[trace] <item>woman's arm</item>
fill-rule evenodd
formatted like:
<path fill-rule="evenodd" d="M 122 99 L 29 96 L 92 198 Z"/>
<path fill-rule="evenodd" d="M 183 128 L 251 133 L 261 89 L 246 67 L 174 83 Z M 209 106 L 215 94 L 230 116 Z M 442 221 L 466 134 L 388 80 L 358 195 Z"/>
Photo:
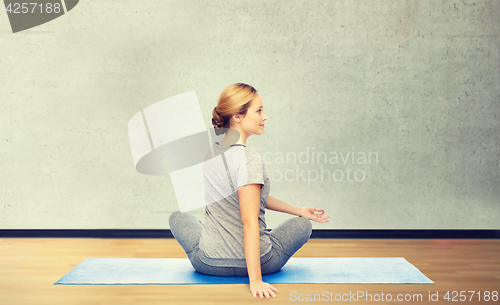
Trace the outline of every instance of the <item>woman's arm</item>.
<path fill-rule="evenodd" d="M 242 187 L 238 190 L 239 203 L 242 223 L 243 224 L 244 248 L 250 284 L 250 291 L 255 298 L 258 294 L 262 298 L 265 296 L 267 298 L 275 296 L 275 291 L 278 292 L 274 287 L 262 281 L 261 267 L 260 262 L 260 230 L 258 220 L 260 209 L 260 200 L 261 184 L 250 184 Z"/>
<path fill-rule="evenodd" d="M 244 243 L 244 248 L 248 272 L 250 281 L 257 280 L 261 280 L 260 255 L 260 232 L 258 220 L 260 209 L 260 191 L 261 187 L 260 184 L 251 184 L 241 187 L 238 191 L 241 219 L 243 225 Z"/>
<path fill-rule="evenodd" d="M 296 207 L 286 203 L 271 196 L 268 196 L 266 207 L 267 209 L 280 212 L 288 213 L 294 215 L 303 217 L 307 219 L 322 223 L 330 222 L 327 219 L 331 217 L 324 217 L 324 210 L 313 207 Z"/>
<path fill-rule="evenodd" d="M 267 209 L 275 211 L 282 212 L 298 216 L 300 216 L 301 210 L 300 212 L 300 208 L 291 205 L 282 201 L 271 196 L 268 196 L 268 198 L 266 206 Z"/>

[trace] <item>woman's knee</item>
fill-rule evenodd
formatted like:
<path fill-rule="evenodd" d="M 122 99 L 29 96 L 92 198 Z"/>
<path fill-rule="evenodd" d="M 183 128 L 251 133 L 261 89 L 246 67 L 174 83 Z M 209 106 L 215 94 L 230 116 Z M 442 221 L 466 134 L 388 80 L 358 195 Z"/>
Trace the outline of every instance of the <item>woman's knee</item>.
<path fill-rule="evenodd" d="M 173 226 L 174 227 L 175 227 L 176 221 L 179 217 L 177 217 L 183 214 L 179 211 L 174 211 L 169 217 L 169 226 L 171 230 Z"/>
<path fill-rule="evenodd" d="M 301 216 L 299 216 L 298 218 L 297 216 L 297 220 L 300 224 L 300 227 L 303 228 L 304 235 L 306 235 L 308 240 L 312 233 L 312 225 L 311 220 L 308 219 Z"/>

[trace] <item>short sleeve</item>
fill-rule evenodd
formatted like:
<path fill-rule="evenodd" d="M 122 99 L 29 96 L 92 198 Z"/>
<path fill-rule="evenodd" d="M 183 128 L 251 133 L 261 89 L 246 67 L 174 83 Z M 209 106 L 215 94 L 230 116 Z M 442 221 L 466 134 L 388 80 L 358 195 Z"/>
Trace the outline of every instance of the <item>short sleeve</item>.
<path fill-rule="evenodd" d="M 245 185 L 252 184 L 265 184 L 265 179 L 264 172 L 265 170 L 263 160 L 261 156 L 257 151 L 253 150 L 245 151 L 245 157 L 240 163 L 237 170 L 237 189 L 238 189 Z"/>

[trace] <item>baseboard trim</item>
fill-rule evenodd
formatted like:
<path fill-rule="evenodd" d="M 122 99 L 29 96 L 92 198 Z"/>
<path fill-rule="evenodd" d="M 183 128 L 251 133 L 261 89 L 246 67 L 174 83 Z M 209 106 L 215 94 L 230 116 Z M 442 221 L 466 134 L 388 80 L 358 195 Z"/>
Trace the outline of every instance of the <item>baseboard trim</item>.
<path fill-rule="evenodd" d="M 395 229 L 387 230 L 328 230 L 314 229 L 310 238 L 315 239 L 500 239 L 500 230 L 400 230 Z M 0 238 L 93 238 L 126 239 L 143 239 L 166 238 L 173 238 L 171 231 L 167 229 L 161 230 L 138 230 L 116 229 L 86 229 L 82 230 L 74 229 L 61 230 L 57 229 L 23 229 L 5 230 L 0 230 Z"/>

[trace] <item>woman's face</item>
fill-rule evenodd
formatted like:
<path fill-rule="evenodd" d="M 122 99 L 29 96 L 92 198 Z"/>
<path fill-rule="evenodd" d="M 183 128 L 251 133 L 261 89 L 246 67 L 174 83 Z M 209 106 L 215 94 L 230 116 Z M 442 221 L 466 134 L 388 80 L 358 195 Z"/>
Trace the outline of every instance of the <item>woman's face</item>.
<path fill-rule="evenodd" d="M 257 94 L 252 101 L 251 105 L 247 111 L 246 115 L 243 117 L 240 116 L 241 119 L 240 126 L 243 132 L 247 133 L 247 135 L 259 135 L 263 134 L 264 130 L 264 122 L 267 118 L 264 113 L 263 106 L 263 102 L 260 96 Z"/>

